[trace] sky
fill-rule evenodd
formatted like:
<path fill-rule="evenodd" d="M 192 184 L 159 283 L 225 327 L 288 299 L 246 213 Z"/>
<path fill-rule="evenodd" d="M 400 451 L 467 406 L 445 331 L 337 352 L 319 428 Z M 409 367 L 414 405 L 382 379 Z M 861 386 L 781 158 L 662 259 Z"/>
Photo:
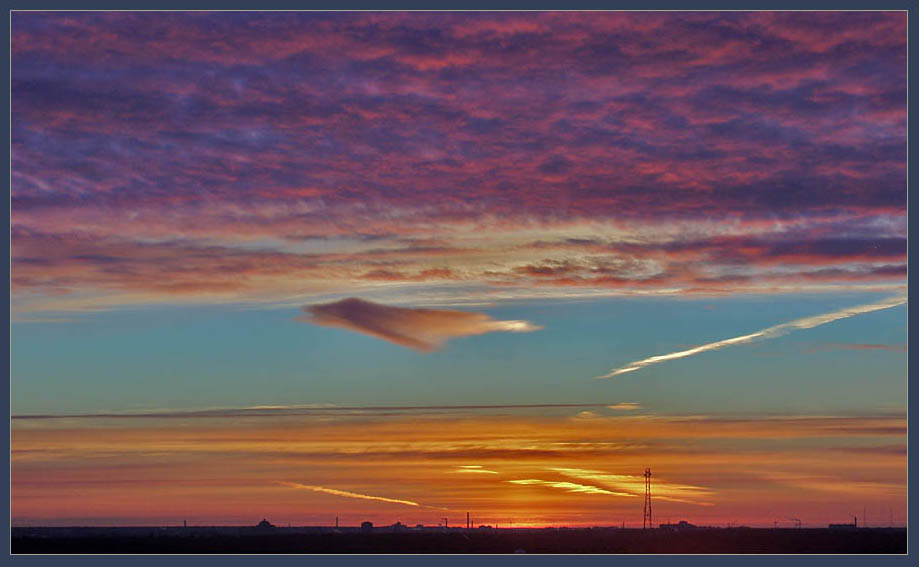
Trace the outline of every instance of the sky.
<path fill-rule="evenodd" d="M 660 519 L 764 525 L 795 518 L 816 526 L 860 513 L 903 525 L 906 518 L 906 117 L 906 12 L 292 13 L 15 12 L 11 22 L 11 324 L 12 504 L 14 524 L 254 524 L 263 517 L 294 524 L 330 523 L 329 509 L 352 522 L 435 524 L 448 512 L 503 525 L 640 525 L 644 468 L 658 471 Z"/>

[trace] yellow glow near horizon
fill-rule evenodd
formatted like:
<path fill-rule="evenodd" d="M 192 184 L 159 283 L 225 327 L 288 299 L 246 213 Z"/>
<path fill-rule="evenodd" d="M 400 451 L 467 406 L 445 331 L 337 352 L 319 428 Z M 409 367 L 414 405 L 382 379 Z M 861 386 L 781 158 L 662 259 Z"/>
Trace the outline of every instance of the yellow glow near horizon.
<path fill-rule="evenodd" d="M 441 518 L 471 513 L 477 525 L 640 525 L 644 488 L 641 473 L 649 465 L 654 472 L 652 487 L 656 518 L 686 519 L 698 524 L 772 525 L 774 517 L 799 516 L 806 524 L 820 525 L 846 517 L 853 506 L 867 504 L 877 517 L 906 519 L 906 421 L 904 417 L 806 417 L 723 419 L 706 416 L 666 417 L 629 414 L 612 417 L 444 416 L 202 420 L 123 420 L 115 423 L 13 424 L 11 457 L 13 525 L 179 523 L 184 519 L 200 524 L 248 524 L 265 517 L 282 524 L 329 525 L 336 515 L 354 526 L 367 519 L 379 525 L 395 523 L 437 525 Z M 800 501 L 808 501 L 808 511 L 800 511 Z"/>

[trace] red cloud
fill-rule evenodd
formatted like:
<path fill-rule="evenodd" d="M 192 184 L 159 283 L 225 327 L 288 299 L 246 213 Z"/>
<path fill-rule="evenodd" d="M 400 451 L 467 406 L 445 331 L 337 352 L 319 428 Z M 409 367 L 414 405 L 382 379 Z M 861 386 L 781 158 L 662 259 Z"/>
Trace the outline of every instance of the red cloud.
<path fill-rule="evenodd" d="M 906 16 L 905 12 L 732 13 L 81 13 L 17 12 L 11 19 L 11 211 L 14 291 L 116 290 L 172 296 L 208 294 L 289 297 L 272 283 L 281 277 L 356 293 L 369 281 L 411 283 L 449 281 L 485 286 L 498 274 L 498 285 L 713 288 L 735 293 L 774 277 L 786 283 L 906 278 L 896 270 L 871 271 L 905 261 L 906 173 Z M 581 238 L 548 245 L 544 259 L 526 255 L 526 232 L 562 233 L 573 226 Z"/>
<path fill-rule="evenodd" d="M 318 325 L 343 328 L 377 337 L 396 344 L 424 352 L 434 350 L 449 338 L 483 334 L 491 332 L 531 332 L 542 328 L 527 321 L 506 321 L 494 320 L 486 314 L 461 311 L 392 307 L 354 298 L 349 298 L 332 303 L 304 306 L 303 310 L 308 314 L 302 319 Z"/>

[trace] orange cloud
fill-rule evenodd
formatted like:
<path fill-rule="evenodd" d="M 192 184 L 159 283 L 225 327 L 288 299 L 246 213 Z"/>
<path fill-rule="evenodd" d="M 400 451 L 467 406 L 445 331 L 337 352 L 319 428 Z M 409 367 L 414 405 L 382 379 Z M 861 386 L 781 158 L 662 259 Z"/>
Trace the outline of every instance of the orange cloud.
<path fill-rule="evenodd" d="M 520 485 L 540 485 L 558 489 L 566 490 L 567 492 L 617 496 L 630 497 L 634 497 L 634 494 L 622 492 L 615 492 L 590 485 L 585 485 L 564 481 L 549 481 L 538 479 L 518 479 L 516 480 L 509 480 L 505 482 Z"/>
<path fill-rule="evenodd" d="M 287 482 L 281 482 L 280 484 L 293 488 L 301 489 L 350 498 L 369 500 L 391 503 L 400 504 L 417 507 L 422 506 L 418 503 L 413 501 L 389 498 L 369 495 L 318 486 Z"/>
<path fill-rule="evenodd" d="M 585 421 L 565 417 L 469 414 L 439 414 L 332 416 L 322 415 L 186 420 L 145 418 L 109 420 L 14 420 L 11 435 L 11 512 L 14 525 L 147 525 L 187 519 L 200 525 L 249 524 L 266 517 L 278 524 L 330 525 L 339 514 L 344 525 L 359 525 L 361 521 L 431 525 L 445 515 L 429 504 L 472 513 L 479 523 L 509 525 L 642 525 L 643 469 L 651 467 L 655 517 L 688 520 L 701 525 L 724 525 L 729 522 L 771 526 L 774 515 L 800 517 L 806 525 L 827 525 L 867 502 L 869 515 L 892 511 L 897 524 L 906 519 L 906 416 L 796 416 L 729 419 L 706 416 L 659 416 L 617 415 Z M 456 474 L 475 470 L 498 474 Z M 634 495 L 616 497 L 605 492 Z"/>
<path fill-rule="evenodd" d="M 496 471 L 485 469 L 480 465 L 459 465 L 454 472 L 461 473 L 493 474 L 500 474 Z"/>
<path fill-rule="evenodd" d="M 450 338 L 483 334 L 491 332 L 530 332 L 543 328 L 527 321 L 519 320 L 494 320 L 486 314 L 453 310 L 444 310 L 392 307 L 354 298 L 349 298 L 332 303 L 304 306 L 303 310 L 308 314 L 303 319 L 318 325 L 343 328 L 373 336 L 403 346 L 425 352 L 434 350 Z"/>
<path fill-rule="evenodd" d="M 637 496 L 644 493 L 644 478 L 637 475 L 609 474 L 601 471 L 570 468 L 551 467 L 549 470 L 580 480 L 589 480 L 610 488 L 621 491 L 623 495 Z M 712 503 L 696 500 L 696 497 L 708 496 L 713 493 L 706 488 L 688 485 L 680 485 L 655 478 L 654 487 L 655 498 L 675 502 L 710 506 Z"/>
<path fill-rule="evenodd" d="M 607 406 L 608 408 L 613 410 L 630 411 L 641 409 L 641 404 L 634 402 L 623 402 Z"/>

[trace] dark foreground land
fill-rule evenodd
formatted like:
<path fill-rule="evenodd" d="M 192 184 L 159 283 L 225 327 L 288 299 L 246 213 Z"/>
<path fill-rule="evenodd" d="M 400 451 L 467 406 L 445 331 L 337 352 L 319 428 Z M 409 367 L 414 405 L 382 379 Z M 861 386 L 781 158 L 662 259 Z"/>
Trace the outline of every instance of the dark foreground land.
<path fill-rule="evenodd" d="M 903 528 L 864 528 L 844 530 L 807 529 L 700 528 L 689 530 L 641 530 L 610 528 L 571 529 L 433 529 L 400 531 L 317 528 L 280 528 L 269 531 L 260 531 L 243 528 L 12 528 L 11 551 L 16 554 L 169 554 L 227 553 L 347 554 L 383 553 L 392 554 L 509 554 L 513 553 L 568 554 L 672 553 L 677 554 L 715 553 L 738 554 L 802 553 L 833 554 L 905 554 L 907 550 L 907 530 Z"/>

